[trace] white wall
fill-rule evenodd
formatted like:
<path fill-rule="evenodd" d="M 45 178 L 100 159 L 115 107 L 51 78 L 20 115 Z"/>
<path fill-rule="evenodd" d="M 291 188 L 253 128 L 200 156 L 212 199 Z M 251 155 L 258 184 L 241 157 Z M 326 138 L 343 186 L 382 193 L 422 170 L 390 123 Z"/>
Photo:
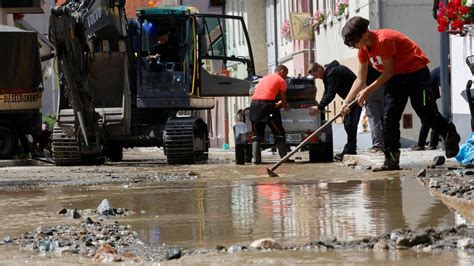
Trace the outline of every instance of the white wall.
<path fill-rule="evenodd" d="M 231 15 L 242 16 L 245 22 L 249 36 L 255 64 L 255 70 L 257 74 L 263 74 L 267 72 L 268 66 L 267 49 L 266 28 L 266 17 L 265 15 L 266 5 L 265 1 L 252 1 L 226 0 L 226 14 Z M 250 105 L 250 96 L 246 96 L 244 97 L 228 97 L 226 112 L 229 117 L 227 124 L 229 131 L 229 143 L 232 148 L 234 145 L 234 137 L 232 127 L 235 122 L 235 114 L 237 110 L 245 108 Z M 228 25 L 229 40 L 231 43 L 231 49 L 235 51 L 229 53 L 244 55 L 248 48 L 248 44 L 245 40 L 245 36 L 240 26 L 234 25 Z M 246 71 L 246 69 L 240 69 L 239 71 Z"/>
<path fill-rule="evenodd" d="M 472 131 L 470 125 L 471 116 L 468 104 L 465 99 L 461 96 L 461 92 L 466 88 L 467 81 L 474 79 L 466 63 L 466 58 L 471 55 L 474 55 L 474 40 L 472 34 L 465 37 L 455 36 L 450 36 L 451 71 L 451 96 L 453 120 L 461 137 L 463 143 Z"/>

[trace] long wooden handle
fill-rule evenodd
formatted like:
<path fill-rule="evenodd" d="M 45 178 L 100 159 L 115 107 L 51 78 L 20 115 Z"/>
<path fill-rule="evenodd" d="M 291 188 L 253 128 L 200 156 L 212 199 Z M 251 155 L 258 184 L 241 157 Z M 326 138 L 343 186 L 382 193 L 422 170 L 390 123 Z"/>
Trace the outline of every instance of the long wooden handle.
<path fill-rule="evenodd" d="M 329 125 L 342 115 L 342 113 L 339 113 L 331 119 L 329 120 L 305 139 L 294 149 L 280 160 L 271 167 L 270 170 L 273 171 L 277 168 L 285 161 L 289 158 L 295 153 L 299 151 L 308 141 L 323 130 Z M 357 98 L 349 104 L 348 108 L 352 108 L 357 102 Z"/>

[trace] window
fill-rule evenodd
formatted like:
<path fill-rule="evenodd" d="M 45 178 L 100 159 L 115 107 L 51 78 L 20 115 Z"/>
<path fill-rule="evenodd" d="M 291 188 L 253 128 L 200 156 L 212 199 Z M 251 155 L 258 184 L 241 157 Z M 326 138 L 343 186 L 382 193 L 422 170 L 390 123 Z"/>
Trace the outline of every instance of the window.
<path fill-rule="evenodd" d="M 223 5 L 223 0 L 210 0 L 210 6 L 213 7 L 222 7 Z"/>

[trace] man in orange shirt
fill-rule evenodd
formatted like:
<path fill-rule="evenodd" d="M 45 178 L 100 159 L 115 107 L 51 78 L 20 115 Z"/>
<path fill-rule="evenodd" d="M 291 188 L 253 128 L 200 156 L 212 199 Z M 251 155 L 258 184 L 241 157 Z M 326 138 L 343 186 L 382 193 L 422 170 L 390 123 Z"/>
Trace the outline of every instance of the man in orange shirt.
<path fill-rule="evenodd" d="M 416 43 L 400 32 L 388 29 L 383 29 L 372 31 L 368 29 L 369 21 L 361 17 L 353 17 L 347 21 L 342 30 L 343 41 L 347 46 L 358 49 L 359 66 L 356 80 L 353 85 L 341 108 L 341 113 L 349 113 L 348 104 L 357 97 L 359 105 L 363 105 L 370 94 L 385 85 L 384 127 L 383 132 L 385 161 L 380 170 L 399 170 L 400 146 L 400 120 L 408 99 L 423 123 L 438 131 L 445 141 L 445 153 L 448 158 L 454 157 L 459 151 L 458 145 L 460 138 L 453 123 L 449 123 L 435 108 L 435 103 L 429 100 L 431 96 L 431 91 L 429 86 L 430 72 L 427 66 L 429 61 L 425 54 Z M 365 83 L 369 64 L 381 73 L 378 78 L 366 87 Z"/>
<path fill-rule="evenodd" d="M 287 87 L 285 79 L 287 78 L 288 70 L 286 66 L 282 65 L 278 65 L 276 68 L 274 73 L 266 76 L 259 81 L 253 94 L 249 112 L 249 117 L 252 122 L 252 129 L 253 133 L 252 142 L 252 162 L 255 164 L 261 164 L 261 143 L 264 139 L 264 131 L 266 126 L 269 126 L 274 136 L 274 141 L 279 153 L 282 158 L 287 154 L 286 138 L 281 118 L 280 109 L 282 106 L 285 110 L 289 109 L 286 98 L 286 93 Z M 278 96 L 280 96 L 280 101 L 276 100 Z"/>

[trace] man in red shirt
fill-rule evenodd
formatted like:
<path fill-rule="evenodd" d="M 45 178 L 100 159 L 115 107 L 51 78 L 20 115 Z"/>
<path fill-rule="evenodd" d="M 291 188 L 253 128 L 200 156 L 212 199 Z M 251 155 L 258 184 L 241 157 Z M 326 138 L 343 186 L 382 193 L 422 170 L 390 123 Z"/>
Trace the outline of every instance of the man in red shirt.
<path fill-rule="evenodd" d="M 453 123 L 448 122 L 435 108 L 435 102 L 428 100 L 432 98 L 429 84 L 430 78 L 430 72 L 427 66 L 429 60 L 419 46 L 405 35 L 395 30 L 385 29 L 372 31 L 368 29 L 369 21 L 361 17 L 353 17 L 347 21 L 342 30 L 343 41 L 347 46 L 358 49 L 359 67 L 356 80 L 353 85 L 341 108 L 341 113 L 347 113 L 349 103 L 357 97 L 359 105 L 363 105 L 369 95 L 385 84 L 385 91 L 384 129 L 383 129 L 385 161 L 380 170 L 399 170 L 400 146 L 400 120 L 408 99 L 423 123 L 438 131 L 445 141 L 445 153 L 448 158 L 453 157 L 458 153 L 459 149 L 458 145 L 460 138 Z M 369 64 L 381 73 L 377 79 L 366 87 L 365 83 Z"/>
<path fill-rule="evenodd" d="M 254 135 L 252 138 L 252 162 L 255 164 L 261 164 L 261 149 L 260 145 L 264 138 L 264 131 L 266 126 L 269 126 L 274 136 L 274 141 L 279 153 L 282 158 L 286 155 L 287 151 L 285 131 L 282 125 L 282 121 L 280 111 L 280 107 L 283 107 L 287 111 L 289 107 L 286 98 L 287 85 L 285 80 L 288 73 L 287 67 L 283 65 L 278 65 L 276 68 L 274 73 L 266 76 L 259 81 L 253 94 L 249 112 L 249 117 L 252 122 L 252 130 Z M 276 100 L 278 96 L 280 96 L 280 101 Z"/>

